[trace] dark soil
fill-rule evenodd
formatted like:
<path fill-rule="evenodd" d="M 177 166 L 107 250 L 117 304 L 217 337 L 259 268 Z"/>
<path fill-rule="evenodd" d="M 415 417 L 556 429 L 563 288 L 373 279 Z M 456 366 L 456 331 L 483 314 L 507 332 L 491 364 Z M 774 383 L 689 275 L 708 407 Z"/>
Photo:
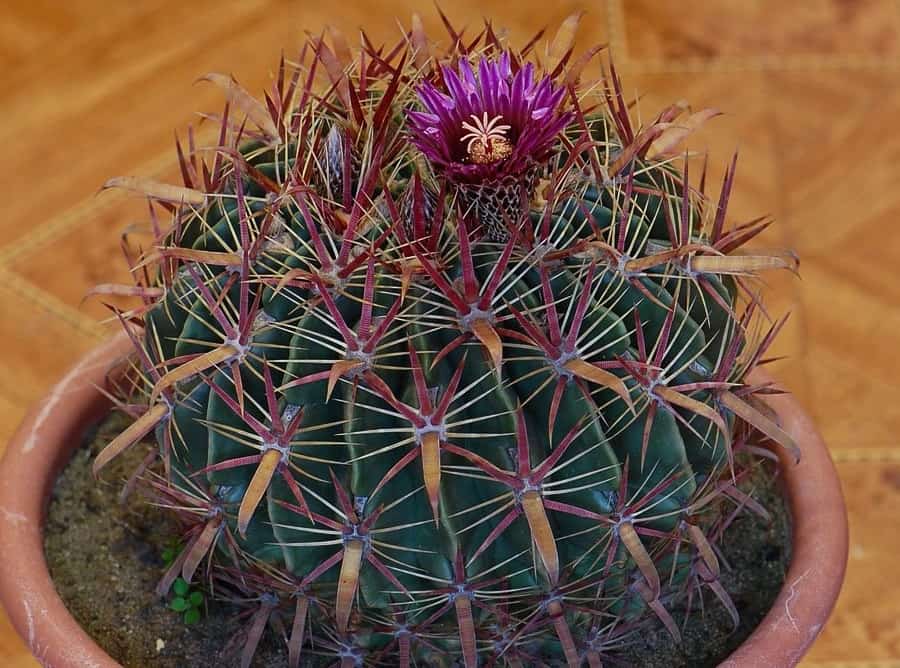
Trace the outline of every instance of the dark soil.
<path fill-rule="evenodd" d="M 165 568 L 162 555 L 177 534 L 177 526 L 136 493 L 122 506 L 118 498 L 126 478 L 136 469 L 148 451 L 141 447 L 132 448 L 106 467 L 101 481 L 95 481 L 90 470 L 92 459 L 126 424 L 121 417 L 113 416 L 86 437 L 86 447 L 78 450 L 56 483 L 45 530 L 45 550 L 51 576 L 60 595 L 73 616 L 94 640 L 124 666 L 147 668 L 225 667 L 238 664 L 240 647 L 223 658 L 222 651 L 247 625 L 234 617 L 237 611 L 221 604 L 207 607 L 199 624 L 188 625 L 153 592 Z M 257 651 L 253 666 L 280 666 L 288 663 L 283 643 L 267 634 Z"/>
<path fill-rule="evenodd" d="M 52 498 L 45 531 L 45 548 L 49 569 L 61 597 L 80 625 L 113 657 L 126 666 L 171 668 L 237 665 L 239 658 L 232 649 L 225 657 L 222 652 L 247 626 L 235 618 L 236 610 L 222 603 L 205 607 L 201 622 L 189 626 L 153 592 L 165 566 L 162 555 L 176 534 L 176 526 L 136 493 L 123 506 L 118 499 L 124 479 L 137 467 L 147 451 L 134 447 L 109 465 L 99 483 L 91 475 L 91 458 L 123 428 L 123 420 L 114 416 L 90 433 L 58 480 Z M 755 496 L 773 515 L 769 523 L 748 512 L 735 521 L 720 545 L 724 557 L 722 582 L 741 614 L 741 626 L 734 631 L 729 615 L 708 590 L 704 591 L 704 611 L 693 610 L 682 627 L 683 643 L 677 646 L 662 626 L 642 632 L 619 660 L 618 665 L 666 668 L 715 666 L 746 638 L 770 608 L 781 587 L 790 558 L 789 526 L 784 501 L 770 475 L 760 475 L 749 481 Z M 285 643 L 268 630 L 255 655 L 254 666 L 286 666 Z M 673 615 L 680 626 L 685 620 L 685 610 L 674 609 Z"/>
<path fill-rule="evenodd" d="M 781 588 L 790 562 L 790 526 L 785 500 L 781 494 L 769 464 L 765 462 L 741 488 L 751 493 L 771 515 L 770 522 L 750 512 L 744 513 L 731 524 L 719 546 L 724 559 L 720 579 L 740 614 L 740 625 L 735 629 L 728 613 L 709 589 L 703 589 L 704 608 L 700 611 L 695 594 L 693 610 L 688 615 L 684 607 L 669 609 L 682 631 L 682 644 L 676 644 L 661 623 L 653 630 L 641 633 L 625 656 L 626 665 L 644 668 L 703 668 L 716 666 L 742 643 L 758 625 L 771 607 Z"/>

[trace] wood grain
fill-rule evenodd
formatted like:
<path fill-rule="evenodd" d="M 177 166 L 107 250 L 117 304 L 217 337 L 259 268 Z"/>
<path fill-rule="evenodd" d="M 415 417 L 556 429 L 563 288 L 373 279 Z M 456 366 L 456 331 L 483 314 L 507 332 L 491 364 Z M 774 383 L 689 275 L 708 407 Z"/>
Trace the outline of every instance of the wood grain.
<path fill-rule="evenodd" d="M 780 220 L 761 243 L 792 248 L 802 256 L 801 280 L 781 276 L 770 281 L 772 312 L 793 312 L 775 353 L 789 356 L 773 369 L 815 416 L 838 461 L 850 507 L 851 557 L 847 583 L 836 613 L 803 665 L 888 667 L 900 664 L 900 578 L 892 577 L 900 544 L 900 407 L 900 282 L 895 275 L 900 262 L 900 138 L 900 4 L 895 0 L 742 0 L 660 2 L 656 0 L 560 1 L 456 0 L 449 12 L 454 20 L 474 26 L 488 15 L 518 40 L 546 24 L 553 25 L 583 5 L 589 12 L 579 34 L 580 43 L 609 42 L 629 92 L 639 91 L 642 116 L 682 97 L 697 107 L 714 105 L 727 112 L 697 138 L 694 148 L 708 148 L 716 166 L 740 148 L 737 188 L 732 211 L 738 220 L 770 212 Z M 6 441 L 29 403 L 37 399 L 69 363 L 107 333 L 102 307 L 82 299 L 90 285 L 124 278 L 117 248 L 123 229 L 138 235 L 143 206 L 136 198 L 96 191 L 106 178 L 123 173 L 163 177 L 173 173 L 172 133 L 197 120 L 194 111 L 219 108 L 219 92 L 195 80 L 211 70 L 232 73 L 250 90 L 259 91 L 267 81 L 281 51 L 296 49 L 306 30 L 319 31 L 328 22 L 350 35 L 363 23 L 377 41 L 397 36 L 396 16 L 406 21 L 415 8 L 423 12 L 427 28 L 437 29 L 438 18 L 427 3 L 405 0 L 365 1 L 210 0 L 110 3 L 93 0 L 8 0 L 0 13 L 0 182 L 3 188 L 0 242 L 0 442 Z M 0 666 L 37 665 L 0 616 Z"/>

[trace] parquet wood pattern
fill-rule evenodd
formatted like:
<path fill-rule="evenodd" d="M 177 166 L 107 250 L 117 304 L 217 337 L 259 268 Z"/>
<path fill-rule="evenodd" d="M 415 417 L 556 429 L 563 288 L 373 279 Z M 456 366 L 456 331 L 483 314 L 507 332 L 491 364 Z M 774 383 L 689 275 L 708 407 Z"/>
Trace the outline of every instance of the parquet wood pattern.
<path fill-rule="evenodd" d="M 839 607 L 803 665 L 834 668 L 900 668 L 900 578 L 896 577 L 900 529 L 900 288 L 895 272 L 900 262 L 900 0 L 680 0 L 557 0 L 457 0 L 445 4 L 453 20 L 475 26 L 483 14 L 508 27 L 511 37 L 523 38 L 582 7 L 589 11 L 579 34 L 581 43 L 608 42 L 629 92 L 641 92 L 640 110 L 647 117 L 680 97 L 699 107 L 713 105 L 727 112 L 696 138 L 693 148 L 707 148 L 715 165 L 740 148 L 737 189 L 732 211 L 737 219 L 772 212 L 779 221 L 762 243 L 793 248 L 802 257 L 801 280 L 778 276 L 769 286 L 773 311 L 794 313 L 775 353 L 788 356 L 774 370 L 816 417 L 838 463 L 852 522 L 850 565 Z M 290 51 L 305 33 L 330 23 L 350 35 L 363 23 L 378 41 L 396 35 L 396 18 L 420 11 L 433 32 L 439 22 L 429 3 L 412 0 L 292 0 L 145 0 L 120 4 L 87 0 L 7 0 L 0 9 L 0 186 L 0 443 L 5 442 L 26 410 L 74 359 L 108 333 L 101 307 L 82 298 L 92 284 L 123 279 L 124 265 L 118 258 L 118 233 L 142 218 L 141 202 L 118 193 L 96 193 L 105 178 L 116 174 L 167 175 L 173 173 L 172 131 L 197 120 L 193 111 L 217 109 L 220 98 L 211 87 L 191 83 L 212 70 L 234 73 L 246 88 L 258 92 L 267 81 L 282 46 Z M 37 665 L 0 613 L 0 666 Z"/>

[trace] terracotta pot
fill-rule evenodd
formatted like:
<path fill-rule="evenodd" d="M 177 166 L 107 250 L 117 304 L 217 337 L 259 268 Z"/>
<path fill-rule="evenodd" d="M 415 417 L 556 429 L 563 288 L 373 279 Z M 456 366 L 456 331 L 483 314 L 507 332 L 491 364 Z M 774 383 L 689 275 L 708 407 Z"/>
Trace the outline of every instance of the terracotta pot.
<path fill-rule="evenodd" d="M 112 668 L 120 665 L 105 653 L 72 617 L 57 594 L 47 568 L 43 548 L 43 526 L 52 488 L 58 475 L 82 441 L 85 428 L 103 416 L 110 409 L 110 401 L 96 388 L 105 386 L 108 373 L 132 347 L 124 333 L 95 349 L 74 366 L 41 402 L 33 407 L 7 446 L 0 468 L 0 552 L 3 556 L 3 566 L 0 570 L 0 599 L 11 621 L 34 655 L 46 667 L 71 667 Z"/>
<path fill-rule="evenodd" d="M 103 668 L 119 666 L 77 625 L 56 593 L 44 559 L 42 532 L 50 492 L 57 476 L 81 441 L 85 428 L 109 410 L 109 402 L 96 388 L 105 384 L 107 373 L 128 351 L 131 343 L 122 335 L 96 349 L 75 366 L 29 414 L 9 444 L 0 467 L 0 552 L 4 556 L 0 575 L 0 598 L 14 626 L 43 665 L 58 668 Z M 736 652 L 720 665 L 729 668 L 794 666 L 817 637 L 835 604 L 844 576 L 848 544 L 846 515 L 839 481 L 825 445 L 808 416 L 791 396 L 770 399 L 785 429 L 797 439 L 804 456 L 799 466 L 783 458 L 784 479 L 793 519 L 793 558 L 783 590 L 762 623 Z"/>
<path fill-rule="evenodd" d="M 771 609 L 753 632 L 731 656 L 720 664 L 720 668 L 766 668 L 796 665 L 822 630 L 837 600 L 845 576 L 849 543 L 847 515 L 839 479 L 827 448 L 811 419 L 792 395 L 780 395 L 767 398 L 767 403 L 777 412 L 782 428 L 792 436 L 801 449 L 802 457 L 799 465 L 782 449 L 778 450 L 784 485 L 790 508 L 793 553 L 784 584 Z M 768 375 L 758 370 L 749 379 L 755 383 L 770 380 Z"/>

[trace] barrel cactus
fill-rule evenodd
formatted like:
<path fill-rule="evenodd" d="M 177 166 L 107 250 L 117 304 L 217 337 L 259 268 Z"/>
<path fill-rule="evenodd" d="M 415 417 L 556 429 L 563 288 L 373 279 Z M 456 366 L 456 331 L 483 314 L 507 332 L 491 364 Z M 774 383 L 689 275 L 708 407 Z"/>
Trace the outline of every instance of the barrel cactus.
<path fill-rule="evenodd" d="M 451 47 L 443 52 L 427 38 L 418 19 L 395 47 L 351 49 L 339 34 L 307 43 L 293 65 L 283 60 L 262 102 L 228 76 L 208 75 L 228 99 L 211 146 L 177 145 L 183 185 L 173 186 L 134 176 L 109 181 L 147 196 L 156 243 L 131 262 L 137 286 L 100 288 L 141 298 L 141 306 L 116 313 L 135 344 L 132 387 L 122 406 L 137 418 L 95 460 L 95 470 L 151 433 L 159 444 L 138 474 L 185 526 L 185 547 L 159 586 L 206 577 L 213 593 L 250 607 L 241 660 L 247 665 L 268 622 L 283 630 L 291 665 L 474 665 L 598 664 L 633 630 L 658 619 L 677 638 L 671 605 L 703 586 L 737 615 L 720 583 L 715 540 L 735 510 L 764 510 L 737 485 L 764 437 L 794 448 L 755 396 L 772 390 L 746 381 L 781 324 L 766 322 L 754 276 L 763 269 L 793 267 L 789 257 L 738 252 L 768 221 L 725 227 L 734 163 L 716 199 L 690 183 L 681 140 L 712 113 L 674 105 L 640 128 L 633 124 L 615 71 L 573 54 L 574 16 L 547 47 L 512 48 L 488 26 L 471 40 L 446 23 Z"/>

